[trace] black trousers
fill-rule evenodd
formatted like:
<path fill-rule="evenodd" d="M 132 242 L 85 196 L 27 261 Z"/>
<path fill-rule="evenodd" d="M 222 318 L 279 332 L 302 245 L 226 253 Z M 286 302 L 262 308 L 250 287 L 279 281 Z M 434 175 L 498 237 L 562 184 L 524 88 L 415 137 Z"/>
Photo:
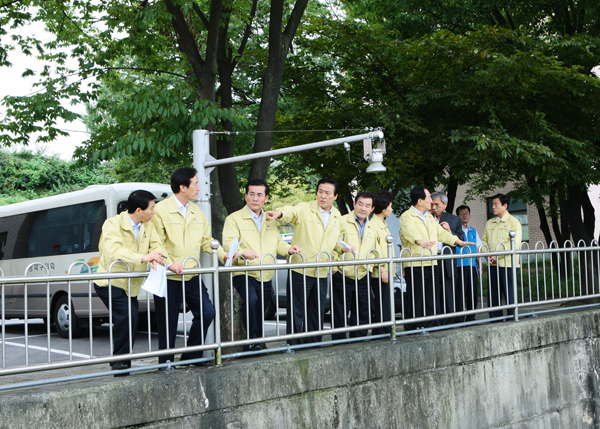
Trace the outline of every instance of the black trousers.
<path fill-rule="evenodd" d="M 439 275 L 434 276 L 434 266 L 414 266 L 404 268 L 407 289 L 404 304 L 404 311 L 405 319 L 409 319 L 437 314 L 439 314 L 437 307 L 436 291 L 441 288 L 441 280 Z M 440 325 L 439 321 L 435 320 L 425 322 L 409 323 L 405 324 L 405 330 L 413 330 L 419 327 L 432 327 Z"/>
<path fill-rule="evenodd" d="M 386 322 L 391 320 L 390 313 L 390 296 L 389 283 L 382 282 L 380 287 L 380 278 L 372 277 L 371 280 L 371 288 L 373 292 L 374 298 L 372 305 L 373 311 L 373 323 Z M 391 333 L 391 327 L 386 327 L 384 328 L 376 328 L 372 330 L 372 335 L 387 334 Z"/>
<path fill-rule="evenodd" d="M 111 286 L 113 325 L 113 355 L 127 354 L 133 351 L 130 347 L 129 343 L 130 335 L 130 326 L 132 335 L 131 340 L 132 348 L 135 341 L 135 335 L 138 325 L 138 301 L 137 296 L 128 297 L 126 292 L 119 287 Z M 106 307 L 110 310 L 109 299 L 109 291 L 108 286 L 101 286 L 94 284 L 95 291 Z M 131 323 L 129 319 L 129 302 L 131 305 Z M 131 366 L 131 359 L 124 362 Z"/>
<path fill-rule="evenodd" d="M 185 282 L 185 293 L 186 303 L 193 315 L 192 323 L 187 342 L 188 346 L 200 345 L 204 343 L 209 327 L 215 316 L 215 310 L 209 298 L 207 290 L 203 282 L 200 284 L 199 276 L 196 276 Z M 167 349 L 167 337 L 170 348 L 174 348 L 178 324 L 178 320 L 183 298 L 182 281 L 167 280 L 168 309 L 166 305 L 167 299 L 155 296 L 155 311 L 158 329 L 159 349 Z M 197 352 L 186 352 L 181 355 L 181 360 L 195 359 L 203 357 L 203 351 Z M 159 363 L 174 362 L 174 354 L 159 356 Z M 167 335 L 166 324 L 167 317 L 169 321 L 169 331 Z"/>
<path fill-rule="evenodd" d="M 321 278 L 306 276 L 306 290 L 304 287 L 304 275 L 291 270 L 291 283 L 288 277 L 287 290 L 287 295 L 288 299 L 286 317 L 286 334 L 304 332 L 308 332 L 322 329 L 325 312 L 325 308 L 327 289 L 327 277 Z M 322 340 L 322 335 L 317 336 L 298 339 L 288 340 L 288 344 L 292 345 L 319 342 Z M 305 312 L 305 301 L 306 303 L 306 315 Z"/>
<path fill-rule="evenodd" d="M 242 322 L 246 330 L 247 336 L 249 339 L 262 337 L 263 316 L 270 299 L 271 289 L 271 281 L 263 282 L 262 293 L 262 304 L 261 301 L 261 282 L 250 276 L 247 277 L 248 281 L 247 294 L 246 293 L 246 275 L 238 275 L 233 277 L 233 286 L 239 294 L 242 300 L 241 311 Z M 245 351 L 249 350 L 249 346 L 244 346 Z"/>
<path fill-rule="evenodd" d="M 459 267 L 459 271 L 455 296 L 456 311 L 473 310 L 477 308 L 479 293 L 479 276 L 475 266 L 464 266 Z M 466 316 L 456 317 L 455 320 L 458 323 L 466 321 L 471 321 L 475 320 L 475 315 L 470 315 Z"/>
<path fill-rule="evenodd" d="M 501 305 L 501 296 L 503 295 L 507 304 L 514 304 L 513 277 L 513 267 L 505 267 L 493 266 L 490 267 L 488 285 L 489 283 L 488 298 L 489 306 L 493 307 Z M 490 318 L 499 317 L 503 316 L 503 310 L 495 310 L 489 312 Z M 515 310 L 511 309 L 507 311 L 507 315 L 512 316 Z M 516 273 L 517 279 L 519 274 L 518 269 L 516 269 Z"/>
<path fill-rule="evenodd" d="M 455 296 L 458 285 L 458 280 L 456 274 L 458 269 L 454 266 L 453 270 L 449 271 L 446 269 L 446 265 L 441 261 L 437 261 L 439 262 L 435 267 L 436 285 L 436 310 L 437 314 L 448 314 L 456 312 L 455 303 Z M 446 325 L 455 323 L 455 317 L 450 317 L 439 321 L 441 325 Z M 439 278 L 440 282 L 437 282 L 437 278 Z M 456 263 L 452 261 L 454 265 Z"/>
<path fill-rule="evenodd" d="M 341 274 L 341 272 L 336 272 L 333 276 L 332 298 L 334 328 L 345 327 L 347 323 L 351 326 L 361 325 L 369 323 L 369 294 L 368 281 L 369 275 L 366 275 L 361 279 L 357 281 Z M 350 332 L 350 338 L 366 337 L 368 333 L 368 329 Z M 332 335 L 332 340 L 343 339 L 347 337 L 346 333 L 338 333 Z M 346 317 L 349 313 L 349 318 Z"/>

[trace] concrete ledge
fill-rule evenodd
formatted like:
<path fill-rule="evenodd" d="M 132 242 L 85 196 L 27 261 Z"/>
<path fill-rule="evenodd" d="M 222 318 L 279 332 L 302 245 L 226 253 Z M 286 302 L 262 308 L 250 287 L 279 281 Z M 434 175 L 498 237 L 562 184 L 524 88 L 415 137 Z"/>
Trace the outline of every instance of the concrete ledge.
<path fill-rule="evenodd" d="M 118 379 L 110 378 L 0 394 L 0 428 L 79 427 L 99 428 L 118 427 L 195 428 L 200 427 L 259 428 L 306 427 L 348 428 L 435 427 L 453 428 L 550 427 L 600 427 L 598 382 L 600 309 L 573 313 L 446 331 L 424 336 L 401 337 L 394 343 L 384 340 L 277 355 L 228 361 L 221 367 L 140 374 Z"/>

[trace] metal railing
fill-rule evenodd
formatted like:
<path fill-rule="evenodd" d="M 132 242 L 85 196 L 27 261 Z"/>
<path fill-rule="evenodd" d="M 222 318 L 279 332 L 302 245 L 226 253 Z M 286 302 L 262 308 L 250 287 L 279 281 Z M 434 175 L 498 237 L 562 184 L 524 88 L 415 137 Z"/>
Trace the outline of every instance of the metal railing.
<path fill-rule="evenodd" d="M 158 350 L 155 334 L 148 329 L 146 346 L 126 355 L 113 355 L 112 305 L 100 318 L 108 323 L 109 344 L 107 353 L 99 352 L 99 341 L 91 319 L 88 326 L 89 356 L 73 351 L 80 340 L 73 336 L 73 319 L 81 309 L 71 309 L 74 284 L 80 289 L 85 285 L 88 315 L 96 318 L 98 312 L 93 309 L 94 296 L 92 283 L 101 279 L 127 279 L 129 295 L 131 291 L 131 279 L 148 276 L 148 272 L 131 272 L 124 262 L 114 262 L 125 264 L 127 271 L 90 274 L 89 266 L 81 261 L 72 265 L 68 272 L 78 263 L 87 266 L 88 274 L 77 274 L 10 277 L 1 277 L 2 366 L 0 376 L 46 371 L 134 359 L 145 359 L 191 351 L 214 351 L 214 356 L 163 364 L 146 364 L 120 372 L 132 372 L 209 361 L 221 366 L 222 359 L 275 351 L 289 351 L 300 348 L 377 338 L 396 340 L 397 336 L 509 319 L 516 321 L 521 317 L 594 305 L 600 294 L 600 248 L 595 241 L 589 246 L 582 242 L 575 246 L 568 242 L 561 247 L 554 242 L 547 248 L 537 242 L 532 248 L 525 242 L 520 249 L 510 248 L 482 249 L 477 253 L 431 255 L 428 250 L 414 256 L 405 248 L 399 257 L 393 257 L 392 239 L 388 236 L 388 255 L 381 256 L 373 249 L 368 260 L 355 260 L 349 252 L 341 261 L 334 261 L 326 251 L 319 254 L 320 262 L 301 262 L 277 263 L 276 255 L 263 255 L 259 265 L 218 266 L 217 248 L 213 247 L 213 266 L 183 270 L 186 275 L 208 275 L 212 276 L 215 317 L 213 326 L 214 343 L 189 346 L 186 313 L 183 312 L 183 345 Z M 7 346 L 14 348 L 17 341 L 7 334 L 6 287 L 23 286 L 24 359 L 15 365 L 7 365 Z M 242 272 L 246 297 L 250 291 L 250 276 L 258 271 L 258 291 L 260 335 L 236 334 L 235 327 L 240 321 L 249 328 L 253 314 L 234 310 L 240 294 L 233 292 L 233 273 Z M 58 347 L 64 347 L 65 340 L 57 339 L 51 331 L 50 322 L 55 315 L 53 286 L 67 284 L 68 349 L 55 356 Z M 34 336 L 36 340 L 45 335 L 46 347 L 32 345 L 29 328 L 33 301 L 41 299 L 45 307 L 46 333 Z M 293 270 L 302 275 L 302 302 L 292 298 L 291 287 L 286 287 L 287 296 L 280 296 L 282 282 L 290 282 Z M 366 276 L 356 281 L 361 267 L 367 266 L 385 266 L 389 275 L 387 290 L 379 277 Z M 474 258 L 484 261 L 491 256 L 511 264 L 476 264 L 476 274 L 465 281 L 465 271 L 456 265 L 472 264 Z M 221 302 L 219 295 L 219 276 L 222 272 L 228 274 L 231 291 L 227 302 Z M 225 348 L 270 344 L 266 350 L 221 354 Z M 306 276 L 306 268 L 317 268 L 316 301 L 306 286 L 315 280 Z M 286 329 L 289 322 L 293 323 L 294 305 L 300 305 L 302 325 L 299 329 Z M 52 379 L 57 381 L 114 374 L 119 371 L 104 372 Z M 152 300 L 146 296 L 146 323 L 152 324 Z M 0 390 L 46 383 L 34 382 L 0 385 Z M 275 306 L 274 320 L 268 320 L 264 314 L 270 304 Z M 45 348 L 45 359 L 36 354 L 35 364 L 30 361 L 30 354 Z M 28 289 L 43 284 L 44 292 L 31 296 Z M 221 308 L 229 308 L 232 318 L 221 321 Z M 332 339 L 315 343 L 315 336 L 332 335 Z M 336 308 L 343 305 L 342 320 L 335 319 Z M 264 272 L 275 271 L 270 283 L 265 281 Z M 371 296 L 376 287 L 381 292 L 376 303 Z M 185 281 L 182 281 L 183 309 L 187 306 L 185 298 Z M 274 297 L 268 296 L 267 282 L 275 289 Z M 333 286 L 341 278 L 341 297 Z M 560 307 L 575 301 L 581 302 L 579 307 Z M 130 324 L 130 351 L 134 350 L 132 329 Z M 324 316 L 327 308 L 332 316 L 329 324 Z M 445 267 L 445 260 L 451 260 L 450 273 Z M 494 317 L 485 317 L 488 312 L 501 312 Z M 379 330 L 377 335 L 368 335 L 368 330 Z M 324 300 L 321 284 L 327 284 Z M 407 277 L 407 285 L 402 282 L 402 272 Z M 352 269 L 342 276 L 344 266 Z M 222 332 L 221 323 L 230 325 Z M 130 321 L 133 309 L 129 300 Z M 309 329 L 309 321 L 317 328 Z M 284 308 L 287 321 L 282 320 Z"/>

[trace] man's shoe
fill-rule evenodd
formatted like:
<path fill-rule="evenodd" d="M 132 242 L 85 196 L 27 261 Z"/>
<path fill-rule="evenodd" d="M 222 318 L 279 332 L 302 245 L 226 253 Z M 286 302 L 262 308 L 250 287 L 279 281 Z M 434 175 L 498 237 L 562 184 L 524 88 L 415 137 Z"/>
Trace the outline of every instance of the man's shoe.
<path fill-rule="evenodd" d="M 261 351 L 262 349 L 261 345 L 259 344 L 254 344 L 249 346 L 249 350 L 247 351 L 253 352 L 257 351 Z"/>
<path fill-rule="evenodd" d="M 208 360 L 210 361 L 205 361 L 193 363 L 184 363 L 178 364 L 178 366 L 183 367 L 191 366 L 200 367 L 207 367 L 211 365 L 212 361 Z"/>
<path fill-rule="evenodd" d="M 129 363 L 123 362 L 115 362 L 111 364 L 111 369 L 114 370 L 120 370 L 129 369 L 130 367 Z M 114 377 L 119 377 L 131 375 L 128 372 L 126 373 L 115 374 Z"/>

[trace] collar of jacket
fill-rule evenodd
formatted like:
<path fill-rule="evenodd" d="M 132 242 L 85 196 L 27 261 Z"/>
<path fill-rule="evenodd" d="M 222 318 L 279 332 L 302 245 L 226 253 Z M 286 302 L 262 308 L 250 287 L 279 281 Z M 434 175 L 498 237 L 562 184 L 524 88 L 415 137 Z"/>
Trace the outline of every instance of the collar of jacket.
<path fill-rule="evenodd" d="M 177 207 L 177 203 L 175 200 L 175 195 L 173 195 L 167 200 L 168 208 L 170 213 L 181 213 L 178 206 Z M 191 201 L 188 204 L 188 206 L 186 220 L 190 219 L 190 214 L 196 214 L 196 204 Z"/>
<path fill-rule="evenodd" d="M 125 211 L 120 214 L 120 224 L 122 229 L 130 232 L 134 234 L 132 226 L 129 220 L 128 213 L 129 212 Z M 140 229 L 140 233 L 141 233 L 144 227 L 144 223 L 142 221 Z"/>
<path fill-rule="evenodd" d="M 249 207 L 246 204 L 242 209 L 242 218 L 245 219 L 250 219 L 254 221 L 254 219 L 251 213 L 249 212 L 251 211 Z M 261 219 L 264 220 L 264 219 L 265 218 Z"/>

